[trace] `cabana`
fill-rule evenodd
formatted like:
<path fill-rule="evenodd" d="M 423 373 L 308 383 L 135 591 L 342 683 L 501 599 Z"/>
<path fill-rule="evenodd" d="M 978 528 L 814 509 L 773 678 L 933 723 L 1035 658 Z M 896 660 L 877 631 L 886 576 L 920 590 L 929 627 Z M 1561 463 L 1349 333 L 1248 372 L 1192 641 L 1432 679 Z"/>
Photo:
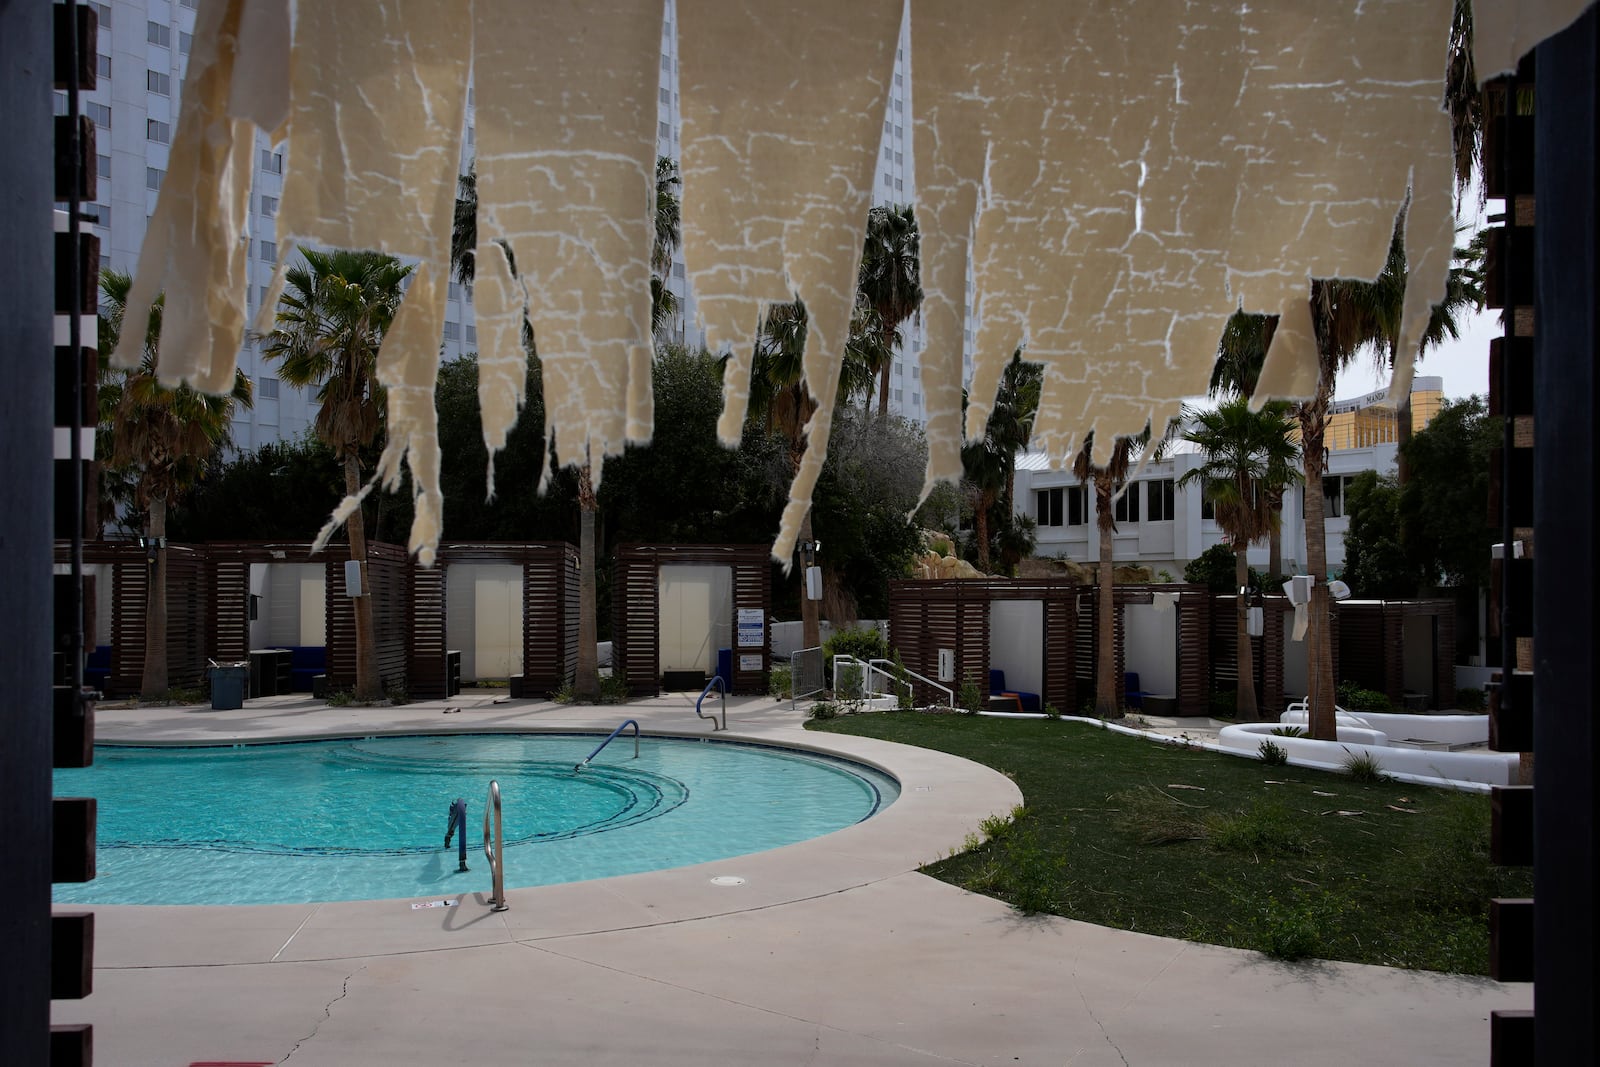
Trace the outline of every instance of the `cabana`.
<path fill-rule="evenodd" d="M 729 654 L 729 691 L 740 695 L 765 693 L 770 662 L 770 637 L 767 624 L 771 605 L 770 548 L 762 545 L 629 545 L 618 546 L 613 583 L 613 672 L 626 679 L 631 696 L 658 696 L 664 686 L 699 689 L 718 670 L 720 653 Z"/>
<path fill-rule="evenodd" d="M 1334 621 L 1338 637 L 1335 663 L 1336 677 L 1385 694 L 1393 705 L 1416 711 L 1449 709 L 1455 704 L 1456 603 L 1448 598 L 1392 601 L 1345 601 L 1337 604 Z"/>

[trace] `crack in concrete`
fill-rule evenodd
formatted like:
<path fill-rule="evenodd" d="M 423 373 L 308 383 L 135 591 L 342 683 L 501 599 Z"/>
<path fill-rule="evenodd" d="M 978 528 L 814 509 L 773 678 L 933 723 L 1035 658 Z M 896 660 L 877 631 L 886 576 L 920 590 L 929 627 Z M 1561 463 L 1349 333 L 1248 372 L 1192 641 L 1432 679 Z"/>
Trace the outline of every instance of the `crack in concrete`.
<path fill-rule="evenodd" d="M 1086 1011 L 1099 1029 L 1108 1044 L 1117 1052 L 1125 1067 L 1130 1067 L 1129 1062 L 1120 1048 L 1112 1038 L 1108 1031 L 1088 1002 L 1087 997 L 1077 979 L 1076 973 L 1074 970 L 1074 982 L 1077 988 Z"/>
<path fill-rule="evenodd" d="M 292 1058 L 302 1045 L 314 1038 L 320 1030 L 323 1023 L 331 1019 L 331 1010 L 333 1006 L 348 995 L 350 981 L 357 975 L 367 968 L 363 966 L 346 975 L 342 983 L 340 993 L 324 1005 L 324 1017 L 319 1020 L 309 1033 L 297 1041 L 279 1063 L 286 1063 Z"/>

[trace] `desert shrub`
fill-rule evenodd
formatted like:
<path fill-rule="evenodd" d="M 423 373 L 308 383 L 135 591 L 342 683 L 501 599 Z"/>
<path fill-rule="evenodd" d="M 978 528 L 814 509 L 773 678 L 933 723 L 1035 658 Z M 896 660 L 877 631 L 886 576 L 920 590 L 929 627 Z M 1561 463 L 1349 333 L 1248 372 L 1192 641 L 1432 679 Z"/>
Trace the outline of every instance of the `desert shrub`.
<path fill-rule="evenodd" d="M 1357 782 L 1365 784 L 1376 784 L 1388 781 L 1388 775 L 1383 771 L 1381 763 L 1372 753 L 1364 752 L 1352 753 L 1344 760 L 1344 768 L 1347 775 Z"/>
<path fill-rule="evenodd" d="M 350 705 L 353 701 L 353 692 L 349 690 L 342 689 L 330 691 L 326 697 L 326 702 L 328 706 L 335 707 L 342 707 Z"/>
<path fill-rule="evenodd" d="M 1281 726 L 1273 728 L 1270 732 L 1273 736 L 1292 737 L 1307 737 L 1306 729 L 1302 727 L 1290 725 L 1291 726 Z"/>
<path fill-rule="evenodd" d="M 958 707 L 967 713 L 974 714 L 983 708 L 983 699 L 976 682 L 970 677 L 963 681 L 956 694 L 956 702 Z"/>
<path fill-rule="evenodd" d="M 626 703 L 629 698 L 629 688 L 626 678 L 622 675 L 614 673 L 608 674 L 601 674 L 599 681 L 600 704 L 617 704 Z"/>
<path fill-rule="evenodd" d="M 402 706 L 411 702 L 407 687 L 404 682 L 390 683 L 385 688 L 386 696 L 392 706 Z"/>
<path fill-rule="evenodd" d="M 1272 766 L 1282 766 L 1288 763 L 1288 753 L 1283 747 L 1269 740 L 1262 740 L 1258 748 L 1259 757 L 1262 763 Z"/>
<path fill-rule="evenodd" d="M 820 701 L 813 704 L 809 710 L 809 717 L 814 720 L 822 721 L 834 719 L 839 716 L 839 706 L 829 701 Z"/>
<path fill-rule="evenodd" d="M 1261 928 L 1261 951 L 1274 958 L 1291 962 L 1317 955 L 1321 946 L 1321 938 L 1315 918 L 1309 908 L 1304 906 L 1282 907 L 1275 904 L 1268 911 Z"/>
<path fill-rule="evenodd" d="M 768 684 L 768 694 L 777 699 L 781 699 L 789 696 L 792 680 L 792 668 L 787 664 L 774 664 L 769 673 Z"/>

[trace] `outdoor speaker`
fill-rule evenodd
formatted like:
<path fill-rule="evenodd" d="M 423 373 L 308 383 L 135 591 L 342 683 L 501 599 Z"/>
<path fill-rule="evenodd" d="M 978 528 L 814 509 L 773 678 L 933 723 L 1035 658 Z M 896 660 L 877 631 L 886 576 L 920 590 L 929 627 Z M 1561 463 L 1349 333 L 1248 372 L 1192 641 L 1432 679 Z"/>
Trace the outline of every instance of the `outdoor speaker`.
<path fill-rule="evenodd" d="M 1247 635 L 1251 637 L 1261 637 L 1264 632 L 1264 610 L 1260 607 L 1249 607 L 1247 611 Z"/>
<path fill-rule="evenodd" d="M 1283 584 L 1284 592 L 1290 603 L 1297 606 L 1310 603 L 1311 590 L 1313 578 L 1308 575 L 1295 575 Z"/>
<path fill-rule="evenodd" d="M 820 567 L 812 565 L 806 568 L 806 588 L 807 598 L 813 601 L 820 601 L 822 597 L 822 583 Z"/>
<path fill-rule="evenodd" d="M 952 649 L 938 649 L 937 669 L 938 681 L 943 682 L 953 682 L 955 677 L 954 654 Z"/>
<path fill-rule="evenodd" d="M 346 595 L 350 597 L 358 597 L 364 595 L 361 580 L 361 565 L 359 560 L 349 560 L 344 562 L 344 580 Z"/>

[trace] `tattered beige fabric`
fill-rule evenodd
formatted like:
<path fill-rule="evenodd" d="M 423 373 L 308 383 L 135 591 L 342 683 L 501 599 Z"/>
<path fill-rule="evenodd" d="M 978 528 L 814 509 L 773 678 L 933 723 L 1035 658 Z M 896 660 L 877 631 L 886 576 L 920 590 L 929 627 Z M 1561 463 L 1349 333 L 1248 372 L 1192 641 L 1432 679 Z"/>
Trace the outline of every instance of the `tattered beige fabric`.
<path fill-rule="evenodd" d="M 471 9 L 453 0 L 340 0 L 336 3 L 297 5 L 290 70 L 289 162 L 278 219 L 279 231 L 287 240 L 377 251 L 420 259 L 405 300 L 382 344 L 377 375 L 388 391 L 387 441 L 375 477 L 391 489 L 399 485 L 402 459 L 410 465 L 416 487 L 415 516 L 408 547 L 431 565 L 441 529 L 442 503 L 437 476 L 439 457 L 433 396 L 446 303 L 451 230 L 471 57 Z M 359 500 L 347 499 L 334 520 L 347 516 Z M 332 533 L 331 526 L 318 535 L 319 546 Z"/>
<path fill-rule="evenodd" d="M 725 445 L 738 443 L 747 408 L 752 348 L 767 305 L 802 298 L 810 320 L 803 363 L 805 384 L 819 405 L 807 428 L 808 447 L 792 488 L 772 555 L 787 561 L 823 464 L 849 323 L 903 9 L 900 0 L 822 0 L 806 4 L 766 4 L 737 0 L 680 0 L 678 7 L 681 111 L 683 119 L 683 254 L 711 348 L 731 348 L 719 434 Z"/>
<path fill-rule="evenodd" d="M 206 392 L 225 395 L 233 389 L 237 353 L 244 333 L 247 251 L 242 239 L 248 210 L 252 171 L 253 127 L 229 116 L 227 109 L 239 44 L 239 29 L 244 0 L 213 0 L 197 12 L 196 31 L 184 85 L 183 105 L 171 146 L 164 188 L 149 222 L 126 305 L 120 339 L 111 361 L 114 367 L 133 368 L 140 365 L 153 302 L 167 291 L 157 358 L 157 379 L 170 389 L 185 381 Z"/>
<path fill-rule="evenodd" d="M 1480 82 L 1515 70 L 1522 57 L 1542 41 L 1566 28 L 1590 7 L 1593 0 L 1478 0 L 1473 5 L 1474 32 L 1473 51 L 1475 69 Z"/>
<path fill-rule="evenodd" d="M 1205 391 L 1225 318 L 1237 307 L 1283 315 L 1263 389 L 1303 396 L 1315 382 L 1315 348 L 1305 310 L 1310 276 L 1373 276 L 1383 267 L 1397 210 L 1416 182 L 1407 246 L 1413 272 L 1400 351 L 1408 353 L 1442 287 L 1452 240 L 1448 121 L 1439 108 L 1450 0 L 1307 6 L 1290 0 L 1253 3 L 1132 0 L 1112 5 L 921 0 L 913 7 L 912 46 L 918 122 L 915 128 L 928 344 L 922 363 L 932 457 L 928 480 L 958 477 L 963 293 L 970 254 L 978 327 L 966 434 L 982 434 L 1003 365 L 1018 344 L 1047 370 L 1034 439 L 1056 462 L 1066 464 L 1083 435 L 1098 426 L 1097 445 L 1177 413 L 1181 399 Z"/>
<path fill-rule="evenodd" d="M 1002 365 L 1019 343 L 1047 369 L 1035 440 L 1062 461 L 1086 431 L 1135 432 L 1205 386 L 1223 321 L 1237 307 L 1282 316 L 1259 392 L 1305 396 L 1316 381 L 1307 285 L 1312 277 L 1375 276 L 1383 265 L 1395 212 L 1408 202 L 1409 279 L 1395 387 L 1403 388 L 1428 306 L 1441 295 L 1452 246 L 1450 136 L 1441 102 L 1450 0 L 1382 0 L 1315 6 L 1299 0 L 1107 0 L 1103 2 L 918 0 L 911 9 L 927 348 L 924 358 L 932 479 L 959 477 L 961 350 L 969 266 L 980 327 L 967 433 L 982 432 Z M 551 425 L 567 462 L 592 461 L 650 433 L 648 283 L 658 4 L 629 0 L 528 5 L 500 0 L 352 0 L 295 6 L 291 39 L 288 0 L 202 0 L 168 176 L 143 249 L 117 360 L 134 361 L 151 298 L 168 290 L 160 376 L 225 392 L 244 327 L 244 226 L 254 126 L 288 130 L 288 169 L 279 217 L 280 240 L 385 251 L 422 261 L 379 359 L 390 400 L 389 435 L 378 476 L 392 486 L 408 461 L 420 493 L 411 545 L 427 563 L 441 531 L 433 403 L 468 70 L 477 62 L 481 224 L 477 292 L 485 439 L 499 448 L 523 398 L 522 316 L 536 325 Z M 819 406 L 775 549 L 786 558 L 823 462 L 902 11 L 899 0 L 824 0 L 804 6 L 729 0 L 679 0 L 685 254 L 709 339 L 732 350 L 720 437 L 737 441 L 747 407 L 751 347 L 767 304 L 803 297 L 811 314 L 804 377 Z M 1477 65 L 1485 78 L 1586 9 L 1582 0 L 1477 0 Z"/>
<path fill-rule="evenodd" d="M 547 443 L 553 436 L 564 460 L 589 464 L 597 486 L 604 456 L 620 453 L 626 441 L 647 442 L 652 434 L 650 288 L 661 14 L 660 0 L 597 0 L 529 5 L 517 0 L 478 0 L 475 69 L 479 216 L 475 302 L 479 343 L 480 400 L 486 441 L 492 453 L 503 446 L 522 402 L 527 368 L 520 334 L 526 307 L 542 367 Z M 519 274 L 512 276 L 506 247 Z"/>

